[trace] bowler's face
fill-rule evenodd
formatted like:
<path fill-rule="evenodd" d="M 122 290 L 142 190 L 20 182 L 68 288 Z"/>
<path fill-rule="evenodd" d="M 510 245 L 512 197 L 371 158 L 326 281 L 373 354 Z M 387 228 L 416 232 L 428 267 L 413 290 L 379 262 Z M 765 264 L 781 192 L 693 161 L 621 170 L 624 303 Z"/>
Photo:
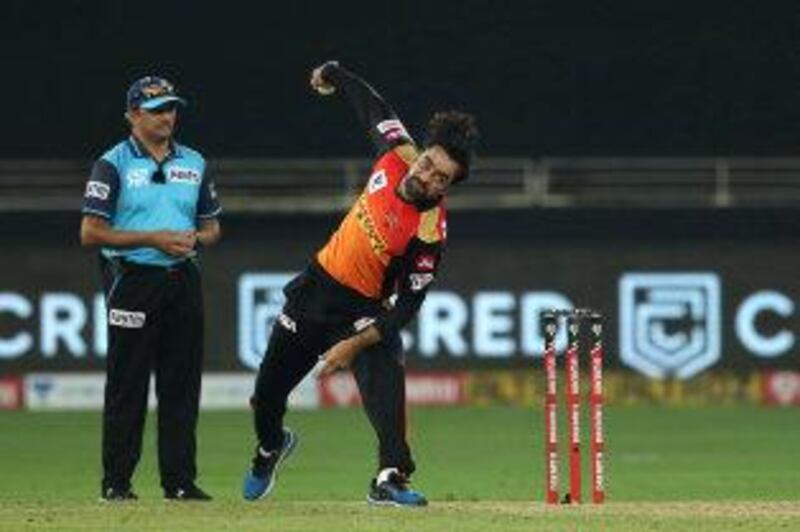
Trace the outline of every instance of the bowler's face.
<path fill-rule="evenodd" d="M 412 165 L 402 184 L 408 196 L 415 201 L 434 200 L 443 196 L 460 171 L 460 165 L 452 159 L 444 149 L 439 146 L 435 145 L 424 150 Z"/>

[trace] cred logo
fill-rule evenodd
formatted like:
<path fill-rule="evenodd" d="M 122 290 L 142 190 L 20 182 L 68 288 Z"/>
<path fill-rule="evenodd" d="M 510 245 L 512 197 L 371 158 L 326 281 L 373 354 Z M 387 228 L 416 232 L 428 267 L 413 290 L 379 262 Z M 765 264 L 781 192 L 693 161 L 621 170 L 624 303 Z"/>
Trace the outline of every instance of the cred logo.
<path fill-rule="evenodd" d="M 715 273 L 630 273 L 622 276 L 619 286 L 620 308 L 620 357 L 624 363 L 653 378 L 663 378 L 668 377 L 689 378 L 717 362 L 721 354 L 721 328 L 720 281 Z"/>
<path fill-rule="evenodd" d="M 293 321 L 287 322 L 288 316 L 282 315 L 281 311 L 285 301 L 283 286 L 293 278 L 295 274 L 283 273 L 245 273 L 240 276 L 238 284 L 238 308 L 239 320 L 238 353 L 240 361 L 247 367 L 253 369 L 258 368 L 267 346 L 276 320 L 289 330 L 296 332 L 296 326 Z M 285 316 L 283 320 L 279 321 L 281 316 Z"/>

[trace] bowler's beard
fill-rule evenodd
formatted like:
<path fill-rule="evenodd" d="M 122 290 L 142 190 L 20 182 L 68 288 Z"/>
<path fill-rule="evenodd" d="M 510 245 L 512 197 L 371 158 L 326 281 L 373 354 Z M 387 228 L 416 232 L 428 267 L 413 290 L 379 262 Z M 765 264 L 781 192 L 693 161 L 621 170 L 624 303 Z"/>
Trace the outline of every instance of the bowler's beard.
<path fill-rule="evenodd" d="M 405 182 L 405 189 L 406 195 L 410 201 L 415 202 L 424 201 L 428 199 L 424 185 L 418 177 L 412 174 L 408 176 Z"/>
<path fill-rule="evenodd" d="M 418 176 L 410 174 L 401 182 L 400 186 L 402 189 L 401 196 L 421 211 L 427 210 L 437 205 L 441 198 L 441 196 L 432 197 L 428 196 L 424 185 Z"/>

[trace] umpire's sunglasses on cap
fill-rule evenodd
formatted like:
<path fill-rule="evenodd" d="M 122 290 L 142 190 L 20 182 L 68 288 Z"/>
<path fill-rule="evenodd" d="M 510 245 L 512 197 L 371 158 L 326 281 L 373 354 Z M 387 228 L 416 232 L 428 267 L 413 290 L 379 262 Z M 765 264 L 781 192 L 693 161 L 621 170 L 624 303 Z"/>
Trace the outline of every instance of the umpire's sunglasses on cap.
<path fill-rule="evenodd" d="M 172 112 L 176 110 L 178 104 L 175 102 L 168 102 L 164 104 L 154 108 L 149 109 L 145 109 L 145 111 L 151 114 L 159 114 Z"/>
<path fill-rule="evenodd" d="M 155 110 L 161 108 L 168 104 L 176 105 L 179 104 L 186 106 L 187 101 L 177 95 L 173 84 L 163 78 L 152 76 L 146 76 L 134 82 L 129 88 L 126 101 L 128 109 L 136 109 L 140 108 L 149 111 L 160 112 Z"/>

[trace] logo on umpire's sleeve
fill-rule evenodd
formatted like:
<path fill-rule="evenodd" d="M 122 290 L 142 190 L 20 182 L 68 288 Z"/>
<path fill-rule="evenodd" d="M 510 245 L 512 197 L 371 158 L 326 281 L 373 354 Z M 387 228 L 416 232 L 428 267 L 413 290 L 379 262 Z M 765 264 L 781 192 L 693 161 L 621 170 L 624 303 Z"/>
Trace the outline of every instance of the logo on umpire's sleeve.
<path fill-rule="evenodd" d="M 109 312 L 108 323 L 112 326 L 133 329 L 143 328 L 146 320 L 146 312 L 129 311 L 116 309 L 111 309 Z"/>
<path fill-rule="evenodd" d="M 104 183 L 97 181 L 88 181 L 85 192 L 85 198 L 96 198 L 102 200 L 107 200 L 109 196 L 110 192 L 110 186 Z"/>
<path fill-rule="evenodd" d="M 717 362 L 721 353 L 720 281 L 716 273 L 629 273 L 622 276 L 619 286 L 620 308 L 620 354 L 622 362 L 653 378 L 663 378 L 673 376 L 680 378 L 689 378 Z"/>
<path fill-rule="evenodd" d="M 245 367 L 257 369 L 265 352 L 274 325 L 280 318 L 285 300 L 283 288 L 296 274 L 286 272 L 279 273 L 247 273 L 240 275 L 238 283 L 238 355 L 241 362 Z M 279 322 L 290 331 L 293 324 L 284 319 Z"/>

